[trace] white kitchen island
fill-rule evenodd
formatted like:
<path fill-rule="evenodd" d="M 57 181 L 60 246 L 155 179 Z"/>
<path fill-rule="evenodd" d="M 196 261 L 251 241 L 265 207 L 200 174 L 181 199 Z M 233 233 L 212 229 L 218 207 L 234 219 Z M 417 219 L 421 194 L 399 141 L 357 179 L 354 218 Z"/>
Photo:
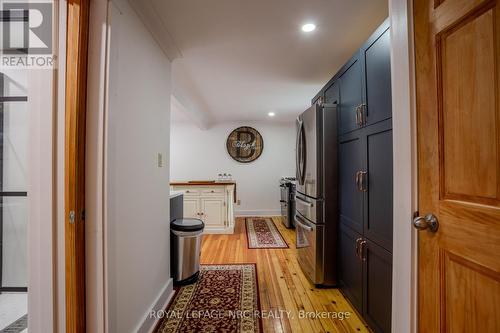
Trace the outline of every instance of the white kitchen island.
<path fill-rule="evenodd" d="M 236 183 L 232 182 L 194 181 L 188 181 L 186 182 L 171 182 L 171 191 L 180 192 L 184 193 L 184 207 L 183 212 L 185 218 L 197 218 L 202 220 L 205 224 L 205 233 L 210 234 L 234 234 L 234 204 L 236 200 Z"/>

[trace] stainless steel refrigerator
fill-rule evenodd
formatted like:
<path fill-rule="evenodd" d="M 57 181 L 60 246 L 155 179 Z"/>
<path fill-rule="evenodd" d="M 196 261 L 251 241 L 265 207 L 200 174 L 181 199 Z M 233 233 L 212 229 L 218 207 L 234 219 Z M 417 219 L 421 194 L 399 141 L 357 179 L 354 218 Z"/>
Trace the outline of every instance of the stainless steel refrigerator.
<path fill-rule="evenodd" d="M 338 216 L 338 147 L 337 124 L 337 111 L 336 104 L 313 105 L 299 116 L 296 123 L 297 132 L 296 151 L 296 211 L 295 215 L 296 233 L 296 243 L 299 264 L 308 278 L 316 285 L 333 286 L 337 285 L 337 238 Z"/>

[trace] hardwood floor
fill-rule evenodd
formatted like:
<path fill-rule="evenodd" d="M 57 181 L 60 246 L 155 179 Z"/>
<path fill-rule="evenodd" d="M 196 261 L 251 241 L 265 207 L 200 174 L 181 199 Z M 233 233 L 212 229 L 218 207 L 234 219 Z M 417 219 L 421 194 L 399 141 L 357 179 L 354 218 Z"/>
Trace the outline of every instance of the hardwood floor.
<path fill-rule="evenodd" d="M 232 235 L 203 235 L 201 264 L 256 263 L 261 307 L 262 311 L 291 311 L 290 316 L 284 315 L 279 318 L 266 318 L 262 320 L 264 332 L 371 332 L 366 326 L 338 289 L 317 289 L 310 283 L 302 272 L 297 262 L 295 246 L 295 231 L 286 229 L 281 222 L 279 217 L 274 217 L 273 221 L 283 236 L 290 248 L 286 249 L 248 249 L 245 227 L 243 218 L 236 218 L 235 233 Z M 300 310 L 308 312 L 350 312 L 350 317 L 342 320 L 329 318 L 298 319 Z"/>

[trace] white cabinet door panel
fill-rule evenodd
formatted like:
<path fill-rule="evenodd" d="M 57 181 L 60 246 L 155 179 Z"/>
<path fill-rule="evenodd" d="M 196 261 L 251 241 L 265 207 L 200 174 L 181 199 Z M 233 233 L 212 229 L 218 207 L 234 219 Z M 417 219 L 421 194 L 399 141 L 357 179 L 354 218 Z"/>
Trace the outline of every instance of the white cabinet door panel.
<path fill-rule="evenodd" d="M 226 215 L 225 212 L 225 200 L 221 198 L 202 198 L 201 201 L 203 216 L 204 223 L 208 226 L 221 226 L 221 227 L 225 226 Z"/>
<path fill-rule="evenodd" d="M 187 218 L 199 218 L 201 217 L 197 214 L 201 212 L 200 205 L 200 200 L 198 199 L 184 198 L 184 217 Z"/>

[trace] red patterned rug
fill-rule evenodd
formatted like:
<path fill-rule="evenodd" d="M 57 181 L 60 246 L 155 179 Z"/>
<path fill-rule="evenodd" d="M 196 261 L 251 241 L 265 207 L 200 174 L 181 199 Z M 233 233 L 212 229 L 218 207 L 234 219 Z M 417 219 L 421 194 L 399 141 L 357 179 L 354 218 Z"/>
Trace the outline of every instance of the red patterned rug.
<path fill-rule="evenodd" d="M 261 249 L 284 248 L 288 248 L 288 246 L 278 229 L 276 227 L 271 218 L 265 218 L 253 217 L 246 219 L 246 227 L 248 244 L 248 248 L 253 249 Z"/>
<path fill-rule="evenodd" d="M 256 269 L 255 264 L 231 264 L 227 265 L 202 265 L 199 279 L 196 283 L 181 287 L 165 313 L 163 321 L 156 331 L 160 333 L 197 332 L 228 332 L 250 333 L 262 331 L 262 325 L 259 314 L 260 308 Z"/>

